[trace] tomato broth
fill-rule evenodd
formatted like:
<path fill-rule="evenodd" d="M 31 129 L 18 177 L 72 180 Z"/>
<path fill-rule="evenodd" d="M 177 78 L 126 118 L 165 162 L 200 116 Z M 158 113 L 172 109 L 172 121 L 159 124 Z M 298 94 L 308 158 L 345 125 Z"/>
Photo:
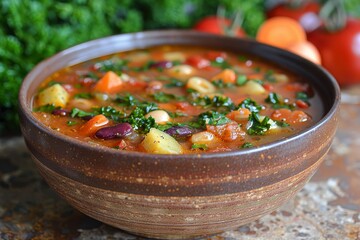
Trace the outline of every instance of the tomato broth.
<path fill-rule="evenodd" d="M 39 87 L 38 93 L 34 97 L 33 113 L 36 118 L 51 129 L 90 144 L 101 145 L 124 151 L 134 151 L 158 154 L 175 154 L 230 151 L 255 147 L 287 137 L 307 128 L 322 117 L 319 98 L 306 79 L 255 57 L 232 52 L 213 50 L 200 47 L 176 46 L 162 46 L 124 52 L 91 60 L 65 68 L 49 76 Z"/>

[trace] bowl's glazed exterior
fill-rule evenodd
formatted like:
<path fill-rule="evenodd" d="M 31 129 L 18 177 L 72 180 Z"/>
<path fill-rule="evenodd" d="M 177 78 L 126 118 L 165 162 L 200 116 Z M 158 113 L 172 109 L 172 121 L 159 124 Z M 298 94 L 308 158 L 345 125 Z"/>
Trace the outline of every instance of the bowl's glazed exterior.
<path fill-rule="evenodd" d="M 187 31 L 156 31 L 114 36 L 85 43 L 66 50 L 39 64 L 25 79 L 19 93 L 21 127 L 27 145 L 40 172 L 51 187 L 76 208 L 86 214 L 103 222 L 133 233 L 145 236 L 159 238 L 186 238 L 215 233 L 234 228 L 252 221 L 276 209 L 292 197 L 299 191 L 314 173 L 324 158 L 330 146 L 336 129 L 339 100 L 339 89 L 334 79 L 323 69 L 293 54 L 249 40 L 244 40 Z M 324 113 L 322 119 L 311 127 L 294 136 L 259 147 L 231 152 L 195 155 L 154 155 L 142 153 L 123 152 L 103 147 L 97 147 L 68 137 L 48 128 L 33 117 L 31 112 L 32 98 L 38 85 L 50 74 L 64 67 L 97 57 L 121 51 L 165 44 L 204 46 L 252 54 L 282 66 L 306 77 L 320 96 Z"/>

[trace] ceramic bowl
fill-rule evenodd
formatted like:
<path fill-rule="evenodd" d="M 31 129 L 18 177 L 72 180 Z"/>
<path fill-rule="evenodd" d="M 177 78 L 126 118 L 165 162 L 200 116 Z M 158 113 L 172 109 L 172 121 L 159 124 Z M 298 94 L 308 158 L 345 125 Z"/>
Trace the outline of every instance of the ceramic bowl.
<path fill-rule="evenodd" d="M 216 233 L 239 227 L 275 210 L 294 196 L 312 176 L 323 160 L 330 147 L 337 125 L 337 118 L 340 93 L 335 80 L 322 68 L 291 53 L 250 40 L 211 35 L 189 31 L 170 31 L 143 32 L 113 36 L 84 43 L 61 52 L 37 65 L 24 80 L 19 94 L 21 127 L 22 132 L 33 159 L 41 174 L 51 187 L 75 208 L 93 218 L 132 233 L 153 238 L 188 238 Z M 32 115 L 32 100 L 37 87 L 47 76 L 64 67 L 101 56 L 121 51 L 168 44 L 173 45 L 195 45 L 251 54 L 305 76 L 319 95 L 322 103 L 322 118 L 311 127 L 293 136 L 260 147 L 222 153 L 182 155 L 156 155 L 132 152 L 123 152 L 108 148 L 92 146 L 49 129 Z"/>

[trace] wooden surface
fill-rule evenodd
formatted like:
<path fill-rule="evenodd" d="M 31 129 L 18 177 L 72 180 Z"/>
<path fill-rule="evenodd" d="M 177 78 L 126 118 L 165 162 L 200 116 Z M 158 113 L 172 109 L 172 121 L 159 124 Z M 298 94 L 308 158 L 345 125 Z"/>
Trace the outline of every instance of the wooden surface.
<path fill-rule="evenodd" d="M 341 121 L 334 142 L 327 156 L 325 161 L 309 183 L 297 194 L 295 198 L 276 211 L 252 223 L 207 239 L 360 239 L 360 98 L 360 88 L 353 88 L 349 90 L 344 90 L 343 102 L 341 106 Z M 139 239 L 143 239 L 101 223 L 86 216 L 75 210 L 55 194 L 40 177 L 32 161 L 21 137 L 0 139 L 0 239 Z"/>

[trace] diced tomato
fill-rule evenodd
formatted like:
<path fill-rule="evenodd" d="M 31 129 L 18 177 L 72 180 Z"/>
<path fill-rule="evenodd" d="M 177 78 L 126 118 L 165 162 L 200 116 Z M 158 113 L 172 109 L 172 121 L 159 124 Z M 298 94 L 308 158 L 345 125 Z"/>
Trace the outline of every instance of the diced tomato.
<path fill-rule="evenodd" d="M 186 63 L 196 68 L 200 69 L 205 68 L 209 66 L 210 66 L 211 62 L 207 59 L 198 55 L 192 55 L 186 59 Z"/>
<path fill-rule="evenodd" d="M 223 125 L 216 125 L 218 126 L 208 125 L 206 126 L 207 130 L 208 131 L 214 134 L 222 139 L 222 140 L 227 141 L 232 141 L 240 137 L 243 137 L 245 133 L 243 131 L 240 127 L 236 122 L 230 122 L 230 123 Z"/>
<path fill-rule="evenodd" d="M 93 85 L 95 82 L 95 80 L 91 78 L 85 77 L 87 78 L 84 78 L 80 80 L 80 84 L 85 87 L 89 87 Z"/>
<path fill-rule="evenodd" d="M 272 92 L 274 89 L 273 85 L 272 85 L 268 83 L 264 83 L 262 86 L 264 87 L 264 89 L 270 92 Z"/>
<path fill-rule="evenodd" d="M 248 119 L 248 118 L 251 113 L 247 108 L 238 108 L 240 109 L 236 110 L 230 112 L 225 116 L 232 120 L 237 121 L 235 122 L 240 122 L 244 120 Z"/>
<path fill-rule="evenodd" d="M 304 112 L 300 110 L 290 111 L 292 110 L 286 109 L 278 109 L 274 111 L 271 117 L 274 120 L 280 121 L 284 121 L 287 123 L 292 124 L 304 122 L 310 120 L 310 116 L 309 116 Z"/>
<path fill-rule="evenodd" d="M 75 90 L 74 86 L 71 84 L 62 84 L 62 87 L 69 93 L 73 93 Z"/>
<path fill-rule="evenodd" d="M 218 60 L 221 59 L 225 60 L 227 58 L 227 54 L 225 52 L 217 51 L 210 51 L 206 53 L 206 58 L 212 61 Z"/>

